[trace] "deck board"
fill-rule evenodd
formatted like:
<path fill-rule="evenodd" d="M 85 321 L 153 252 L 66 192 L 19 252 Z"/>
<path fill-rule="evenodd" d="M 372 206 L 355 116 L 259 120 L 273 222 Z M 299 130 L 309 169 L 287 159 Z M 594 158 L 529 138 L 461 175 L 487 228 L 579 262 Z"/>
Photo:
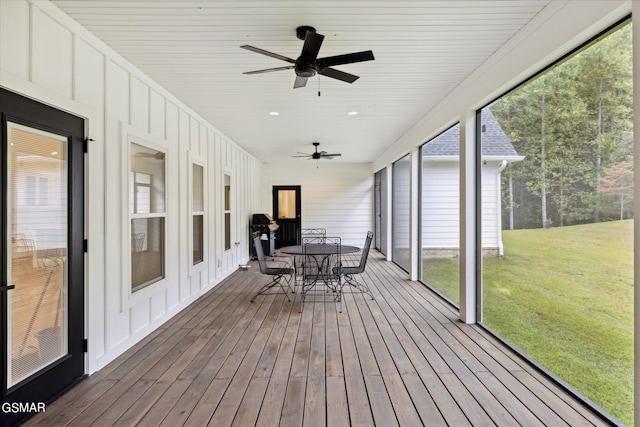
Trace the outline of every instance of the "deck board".
<path fill-rule="evenodd" d="M 262 295 L 250 302 L 252 296 L 267 280 L 253 262 L 249 270 L 236 272 L 97 373 L 93 374 L 25 423 L 29 426 L 139 425 L 248 426 L 394 426 L 472 426 L 607 425 L 593 413 L 476 325 L 468 325 L 458 321 L 456 311 L 419 283 L 408 281 L 404 272 L 374 251 L 360 280 L 369 286 L 375 299 L 348 288 L 341 307 L 321 292 L 309 295 L 300 313 L 299 293 L 291 294 L 292 303 L 281 294 Z"/>

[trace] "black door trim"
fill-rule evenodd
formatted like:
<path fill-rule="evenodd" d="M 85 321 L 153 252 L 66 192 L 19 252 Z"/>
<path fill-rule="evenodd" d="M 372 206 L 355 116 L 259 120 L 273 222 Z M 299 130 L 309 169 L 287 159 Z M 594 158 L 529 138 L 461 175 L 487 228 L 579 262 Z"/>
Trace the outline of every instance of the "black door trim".
<path fill-rule="evenodd" d="M 43 403 L 51 400 L 80 380 L 85 376 L 84 353 L 83 349 L 85 312 L 84 291 L 84 155 L 85 123 L 84 119 L 46 105 L 7 90 L 0 88 L 0 131 L 2 172 L 0 176 L 0 188 L 3 196 L 0 202 L 0 218 L 2 222 L 0 237 L 3 242 L 7 242 L 9 230 L 4 226 L 7 222 L 6 201 L 8 196 L 7 179 L 7 122 L 16 123 L 62 136 L 67 138 L 68 172 L 67 188 L 68 194 L 67 246 L 68 308 L 68 354 L 25 380 L 7 389 L 7 375 L 8 357 L 5 346 L 0 355 L 0 371 L 2 378 L 0 389 L 0 397 L 3 403 Z M 1 338 L 5 344 L 8 338 L 8 328 L 6 317 L 9 291 L 0 291 L 0 302 L 2 309 L 0 320 Z M 0 425 L 12 425 L 30 413 L 3 413 L 0 419 Z M 0 244 L 0 276 L 5 286 L 7 278 L 6 265 L 8 258 L 4 244 Z"/>
<path fill-rule="evenodd" d="M 273 185 L 272 194 L 273 217 L 279 227 L 276 233 L 275 249 L 280 248 L 285 246 L 298 244 L 301 226 L 301 185 Z M 295 218 L 287 219 L 278 219 L 278 192 L 282 190 L 292 190 L 296 192 L 296 213 Z"/>

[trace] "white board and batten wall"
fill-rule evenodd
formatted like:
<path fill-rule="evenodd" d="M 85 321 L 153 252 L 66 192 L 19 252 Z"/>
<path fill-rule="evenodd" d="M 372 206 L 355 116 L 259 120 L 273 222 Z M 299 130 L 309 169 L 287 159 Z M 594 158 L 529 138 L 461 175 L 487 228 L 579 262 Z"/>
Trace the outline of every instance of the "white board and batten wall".
<path fill-rule="evenodd" d="M 358 163 L 331 163 L 331 160 L 309 160 L 301 159 L 300 163 L 272 164 L 263 164 L 262 205 L 267 213 L 273 213 L 272 186 L 297 185 L 301 186 L 301 228 L 326 228 L 328 236 L 341 237 L 342 244 L 362 247 L 368 231 L 373 231 L 373 213 L 374 177 L 370 164 Z"/>
<path fill-rule="evenodd" d="M 92 139 L 86 161 L 86 236 L 90 245 L 86 258 L 86 333 L 88 340 L 87 372 L 92 373 L 104 366 L 219 282 L 249 259 L 249 241 L 246 226 L 249 216 L 259 208 L 262 164 L 152 80 L 50 3 L 32 3 L 15 0 L 0 2 L 0 86 L 7 89 L 85 118 L 88 136 Z M 132 294 L 129 286 L 130 240 L 129 230 L 128 151 L 131 137 L 158 147 L 166 153 L 166 250 L 165 279 Z M 191 212 L 189 204 L 191 164 L 195 161 L 204 166 L 205 210 L 205 259 L 201 266 L 193 267 L 189 258 Z M 224 251 L 224 175 L 231 177 L 232 225 L 231 250 Z"/>

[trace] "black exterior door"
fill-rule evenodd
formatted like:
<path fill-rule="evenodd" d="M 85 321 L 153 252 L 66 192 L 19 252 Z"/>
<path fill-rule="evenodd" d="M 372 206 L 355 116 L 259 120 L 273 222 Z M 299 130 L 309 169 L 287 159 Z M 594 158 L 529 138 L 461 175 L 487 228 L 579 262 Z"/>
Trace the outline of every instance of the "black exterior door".
<path fill-rule="evenodd" d="M 2 221 L 0 252 L 0 291 L 2 350 L 0 362 L 2 411 L 0 425 L 12 425 L 27 416 L 45 409 L 45 403 L 72 385 L 84 376 L 84 132 L 84 120 L 0 88 L 1 146 L 1 175 L 2 200 L 0 212 Z"/>
<path fill-rule="evenodd" d="M 273 186 L 273 217 L 278 225 L 278 229 L 276 235 L 275 247 L 278 248 L 298 244 L 301 227 L 301 186 Z"/>

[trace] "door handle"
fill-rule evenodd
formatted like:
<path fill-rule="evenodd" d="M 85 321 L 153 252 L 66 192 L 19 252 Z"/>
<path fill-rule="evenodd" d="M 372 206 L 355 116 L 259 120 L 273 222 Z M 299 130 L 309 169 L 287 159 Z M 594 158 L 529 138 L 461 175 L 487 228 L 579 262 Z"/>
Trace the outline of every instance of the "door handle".
<path fill-rule="evenodd" d="M 10 290 L 15 289 L 15 285 L 13 285 L 9 284 L 9 285 L 0 286 L 0 291 L 6 291 Z"/>

